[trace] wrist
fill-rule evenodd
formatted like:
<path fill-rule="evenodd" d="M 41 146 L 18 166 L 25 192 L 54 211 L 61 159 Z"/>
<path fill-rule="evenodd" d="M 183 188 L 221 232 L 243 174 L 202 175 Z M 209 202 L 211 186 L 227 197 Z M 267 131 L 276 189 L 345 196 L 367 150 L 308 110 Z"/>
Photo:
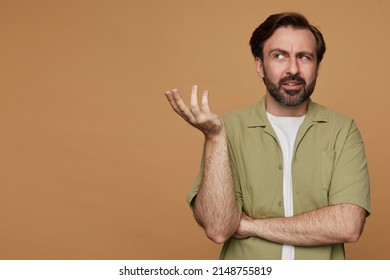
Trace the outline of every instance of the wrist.
<path fill-rule="evenodd" d="M 225 132 L 220 132 L 222 133 L 212 134 L 205 134 L 205 141 L 207 142 L 211 142 L 216 143 L 225 142 L 226 140 L 226 136 Z"/>
<path fill-rule="evenodd" d="M 215 141 L 217 142 L 222 140 L 223 142 L 226 138 L 226 132 L 224 124 L 222 120 L 222 119 L 219 120 L 221 121 L 220 124 L 218 126 L 214 126 L 213 128 L 206 131 L 204 131 L 205 139 L 211 141 Z"/>

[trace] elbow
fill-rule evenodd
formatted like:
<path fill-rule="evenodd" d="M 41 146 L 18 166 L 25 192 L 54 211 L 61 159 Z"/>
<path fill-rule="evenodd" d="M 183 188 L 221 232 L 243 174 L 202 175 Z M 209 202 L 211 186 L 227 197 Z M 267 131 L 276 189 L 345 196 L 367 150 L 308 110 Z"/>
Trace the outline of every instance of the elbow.
<path fill-rule="evenodd" d="M 215 243 L 220 244 L 222 244 L 228 241 L 235 233 L 238 227 L 239 223 L 239 217 L 236 222 L 232 222 L 227 225 L 226 223 L 223 223 L 217 226 L 214 223 L 213 225 L 208 227 L 204 227 L 205 233 L 207 237 Z"/>
<path fill-rule="evenodd" d="M 349 216 L 348 223 L 347 221 L 345 222 L 344 241 L 346 243 L 355 243 L 360 239 L 365 223 L 367 214 L 365 209 L 362 208 L 358 206 L 352 205 L 350 205 L 348 209 L 350 209 L 350 213 L 354 215 Z"/>
<path fill-rule="evenodd" d="M 356 228 L 352 230 L 348 233 L 348 237 L 347 235 L 346 238 L 345 242 L 348 243 L 356 243 L 360 238 L 362 231 L 361 229 L 356 229 Z"/>
<path fill-rule="evenodd" d="M 211 226 L 212 225 L 206 225 L 196 216 L 195 215 L 196 220 L 201 227 L 203 228 L 206 235 L 210 240 L 214 242 L 214 243 L 221 244 L 225 243 L 226 241 L 230 239 L 234 232 L 231 234 L 229 234 L 229 231 L 225 229 L 226 230 L 216 227 L 215 223 Z"/>
<path fill-rule="evenodd" d="M 229 240 L 231 236 L 231 235 L 226 234 L 222 232 L 218 232 L 212 231 L 205 229 L 206 236 L 212 241 L 217 244 L 222 244 Z"/>
<path fill-rule="evenodd" d="M 364 225 L 364 221 L 356 223 L 353 227 L 352 225 L 348 230 L 346 230 L 345 242 L 348 243 L 357 243 L 360 238 L 363 231 Z"/>
<path fill-rule="evenodd" d="M 237 229 L 240 221 L 240 216 L 237 212 L 236 218 L 224 219 L 213 219 L 213 221 L 203 221 L 200 215 L 197 214 L 195 210 L 195 218 L 199 225 L 203 228 L 206 235 L 213 242 L 218 244 L 222 244 L 229 240 L 233 236 Z"/>
<path fill-rule="evenodd" d="M 360 236 L 360 234 L 359 234 L 353 233 L 355 234 L 350 234 L 349 236 L 345 238 L 345 243 L 355 243 L 359 240 Z"/>

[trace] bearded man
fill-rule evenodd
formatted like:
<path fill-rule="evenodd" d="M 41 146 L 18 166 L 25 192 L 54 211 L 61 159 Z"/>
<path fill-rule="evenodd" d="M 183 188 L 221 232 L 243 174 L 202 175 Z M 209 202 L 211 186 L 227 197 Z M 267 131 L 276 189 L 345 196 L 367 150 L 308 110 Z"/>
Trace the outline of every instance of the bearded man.
<path fill-rule="evenodd" d="M 322 33 L 299 13 L 282 13 L 269 16 L 252 34 L 250 45 L 255 60 L 257 73 L 266 86 L 265 96 L 257 103 L 247 108 L 237 110 L 220 117 L 211 112 L 208 103 L 208 91 L 203 92 L 200 107 L 197 99 L 198 87 L 193 85 L 190 104 L 188 108 L 177 89 L 164 93 L 173 109 L 187 122 L 204 133 L 205 141 L 201 169 L 188 197 L 189 204 L 193 210 L 196 221 L 203 227 L 207 236 L 216 243 L 224 243 L 220 259 L 345 259 L 344 243 L 357 242 L 360 237 L 367 217 L 370 213 L 370 189 L 366 158 L 361 135 L 353 120 L 311 101 L 322 59 L 326 49 Z"/>

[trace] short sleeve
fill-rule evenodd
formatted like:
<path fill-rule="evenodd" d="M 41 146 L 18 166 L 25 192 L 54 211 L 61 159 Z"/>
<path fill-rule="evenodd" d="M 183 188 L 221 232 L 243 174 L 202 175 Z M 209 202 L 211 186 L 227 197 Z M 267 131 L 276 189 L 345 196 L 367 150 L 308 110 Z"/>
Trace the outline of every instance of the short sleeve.
<path fill-rule="evenodd" d="M 344 203 L 348 203 L 357 205 L 365 209 L 368 213 L 371 213 L 370 198 L 370 184 L 366 157 L 364 148 L 364 144 L 360 133 L 354 122 L 352 121 L 348 129 L 346 129 L 346 136 L 339 153 L 336 158 L 331 184 L 329 191 L 329 204 L 332 205 Z"/>

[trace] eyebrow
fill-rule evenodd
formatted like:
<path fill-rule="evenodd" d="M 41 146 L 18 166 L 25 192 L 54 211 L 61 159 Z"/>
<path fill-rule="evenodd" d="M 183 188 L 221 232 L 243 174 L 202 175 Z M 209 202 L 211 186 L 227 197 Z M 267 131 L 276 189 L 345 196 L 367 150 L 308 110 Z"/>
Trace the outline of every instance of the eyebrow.
<path fill-rule="evenodd" d="M 273 48 L 275 49 L 271 49 L 268 54 L 270 55 L 271 54 L 274 52 L 279 52 L 284 54 L 288 54 L 288 52 L 287 51 L 280 48 Z"/>
<path fill-rule="evenodd" d="M 289 52 L 283 49 L 279 48 L 274 48 L 269 51 L 268 55 L 272 54 L 274 52 L 279 52 L 285 54 L 289 54 Z M 297 53 L 297 56 L 303 55 L 307 55 L 313 57 L 311 58 L 315 58 L 315 54 L 309 51 L 302 51 Z"/>

